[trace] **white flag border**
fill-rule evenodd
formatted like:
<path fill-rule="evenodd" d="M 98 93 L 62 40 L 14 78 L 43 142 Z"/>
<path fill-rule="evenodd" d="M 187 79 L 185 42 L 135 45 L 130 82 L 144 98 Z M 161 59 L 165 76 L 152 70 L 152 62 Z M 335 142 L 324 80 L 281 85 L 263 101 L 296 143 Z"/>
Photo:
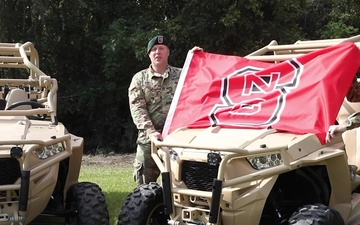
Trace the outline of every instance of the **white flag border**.
<path fill-rule="evenodd" d="M 174 95 L 165 123 L 163 129 L 162 133 L 162 137 L 165 138 L 168 134 L 175 113 L 183 86 L 184 86 L 185 80 L 187 76 L 190 64 L 193 57 L 194 53 L 193 51 L 189 51 L 188 53 L 185 61 L 182 70 Z"/>

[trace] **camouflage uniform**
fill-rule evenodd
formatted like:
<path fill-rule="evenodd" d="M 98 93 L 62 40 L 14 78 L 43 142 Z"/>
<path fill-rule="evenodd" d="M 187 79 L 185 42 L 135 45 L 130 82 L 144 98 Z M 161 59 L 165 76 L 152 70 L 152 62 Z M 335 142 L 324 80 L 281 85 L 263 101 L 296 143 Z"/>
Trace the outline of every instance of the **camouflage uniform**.
<path fill-rule="evenodd" d="M 148 135 L 157 131 L 161 133 L 168 113 L 179 78 L 181 72 L 181 68 L 169 66 L 163 75 L 157 73 L 150 67 L 135 74 L 131 82 L 129 89 L 129 99 L 130 109 L 134 124 L 135 124 L 138 130 L 137 149 L 134 165 L 135 169 L 134 174 L 134 178 L 138 185 L 151 182 L 156 181 L 160 174 L 160 172 L 151 156 L 150 141 Z"/>
<path fill-rule="evenodd" d="M 355 77 L 351 86 L 349 89 L 349 90 L 346 97 L 349 102 L 360 102 L 360 84 L 357 80 L 357 77 Z M 347 130 L 350 130 L 355 128 L 360 127 L 360 112 L 355 112 L 357 113 L 354 113 L 348 117 L 344 124 L 345 125 Z"/>
<path fill-rule="evenodd" d="M 360 112 L 355 112 L 357 113 L 354 113 L 348 117 L 344 123 L 344 126 L 345 124 L 347 130 L 350 130 L 355 128 L 360 127 Z"/>

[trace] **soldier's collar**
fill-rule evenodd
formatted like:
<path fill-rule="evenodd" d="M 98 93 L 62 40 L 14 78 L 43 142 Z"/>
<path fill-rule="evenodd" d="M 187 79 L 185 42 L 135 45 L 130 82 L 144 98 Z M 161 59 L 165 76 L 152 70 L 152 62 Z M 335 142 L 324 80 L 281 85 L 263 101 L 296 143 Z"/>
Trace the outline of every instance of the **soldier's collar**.
<path fill-rule="evenodd" d="M 158 73 L 154 71 L 151 65 L 149 67 L 150 76 L 153 77 L 153 76 L 160 77 L 164 77 L 164 78 L 168 77 L 169 72 L 170 70 L 170 66 L 168 65 L 164 73 L 162 74 Z"/>

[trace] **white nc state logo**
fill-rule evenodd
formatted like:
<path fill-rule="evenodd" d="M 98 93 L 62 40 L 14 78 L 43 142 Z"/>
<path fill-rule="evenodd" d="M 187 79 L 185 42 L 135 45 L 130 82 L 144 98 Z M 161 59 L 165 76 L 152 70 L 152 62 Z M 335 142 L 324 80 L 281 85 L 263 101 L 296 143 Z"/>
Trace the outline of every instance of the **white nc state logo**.
<path fill-rule="evenodd" d="M 242 68 L 223 78 L 221 84 L 220 99 L 221 103 L 214 106 L 209 114 L 209 118 L 212 125 L 223 125 L 245 127 L 268 127 L 278 122 L 285 106 L 287 95 L 294 89 L 298 87 L 303 70 L 303 65 L 295 59 L 284 62 L 281 72 L 267 71 L 266 69 L 249 66 Z"/>

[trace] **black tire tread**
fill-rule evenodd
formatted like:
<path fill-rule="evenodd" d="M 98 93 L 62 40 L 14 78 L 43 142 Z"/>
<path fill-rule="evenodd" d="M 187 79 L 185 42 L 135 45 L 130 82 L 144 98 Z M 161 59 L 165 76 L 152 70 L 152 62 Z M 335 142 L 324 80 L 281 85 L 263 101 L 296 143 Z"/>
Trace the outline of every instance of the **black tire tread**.
<path fill-rule="evenodd" d="M 302 207 L 301 207 L 296 211 L 295 211 L 289 219 L 289 225 L 345 225 L 344 221 L 339 212 L 332 208 L 324 205 L 322 204 L 309 204 Z"/>
<path fill-rule="evenodd" d="M 81 182 L 70 186 L 67 197 L 67 204 L 66 208 L 69 209 L 75 202 L 77 206 L 77 213 L 78 225 L 109 225 L 110 223 L 108 210 L 106 200 L 101 188 L 97 184 L 89 182 Z"/>
<path fill-rule="evenodd" d="M 155 183 L 145 184 L 141 185 L 134 189 L 134 191 L 128 195 L 123 206 L 122 205 L 121 211 L 118 217 L 118 225 L 147 225 L 148 220 L 151 215 L 153 209 L 158 206 L 163 205 L 163 201 L 162 188 L 159 184 Z"/>

